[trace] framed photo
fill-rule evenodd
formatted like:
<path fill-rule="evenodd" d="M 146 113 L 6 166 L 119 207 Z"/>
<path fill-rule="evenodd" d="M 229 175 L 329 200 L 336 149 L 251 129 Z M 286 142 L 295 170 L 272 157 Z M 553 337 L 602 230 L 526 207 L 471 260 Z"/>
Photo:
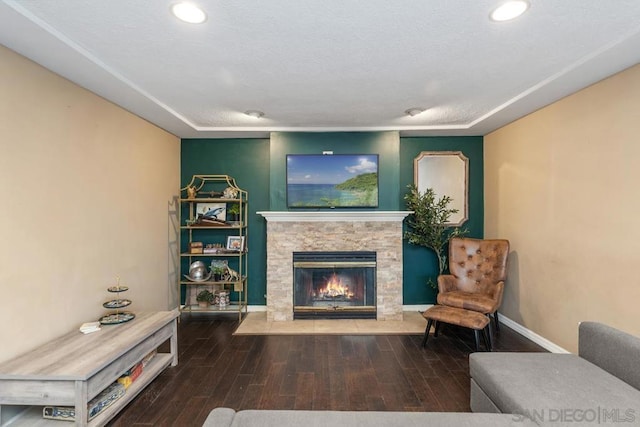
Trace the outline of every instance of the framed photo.
<path fill-rule="evenodd" d="M 221 221 L 226 221 L 226 203 L 196 203 L 196 219 L 198 215 L 202 215 L 205 217 L 214 218 Z"/>
<path fill-rule="evenodd" d="M 226 249 L 228 250 L 239 251 L 243 251 L 244 249 L 244 236 L 228 236 L 227 238 Z"/>

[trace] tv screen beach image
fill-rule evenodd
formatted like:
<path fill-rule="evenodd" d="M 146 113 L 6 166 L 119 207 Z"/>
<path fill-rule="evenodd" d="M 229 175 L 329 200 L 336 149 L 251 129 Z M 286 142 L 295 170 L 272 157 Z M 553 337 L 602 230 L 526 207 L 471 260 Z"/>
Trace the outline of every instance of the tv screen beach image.
<path fill-rule="evenodd" d="M 378 207 L 378 155 L 287 155 L 287 206 L 303 208 L 367 207 Z"/>

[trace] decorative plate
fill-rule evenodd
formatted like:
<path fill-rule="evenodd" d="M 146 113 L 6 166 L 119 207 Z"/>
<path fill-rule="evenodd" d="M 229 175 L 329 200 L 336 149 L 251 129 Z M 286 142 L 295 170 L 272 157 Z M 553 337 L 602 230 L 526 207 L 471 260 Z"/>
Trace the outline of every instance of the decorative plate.
<path fill-rule="evenodd" d="M 114 313 L 106 315 L 100 318 L 100 323 L 104 325 L 108 325 L 124 323 L 129 321 L 135 318 L 135 314 L 128 312 L 122 312 L 118 313 Z"/>
<path fill-rule="evenodd" d="M 125 307 L 131 304 L 132 302 L 131 300 L 125 299 L 115 299 L 104 303 L 103 306 L 104 307 L 109 309 L 113 309 Z"/>
<path fill-rule="evenodd" d="M 113 286 L 108 288 L 107 290 L 110 292 L 115 292 L 113 293 L 119 292 L 123 292 L 128 290 L 128 288 L 127 286 L 123 286 L 117 285 L 118 286 Z"/>

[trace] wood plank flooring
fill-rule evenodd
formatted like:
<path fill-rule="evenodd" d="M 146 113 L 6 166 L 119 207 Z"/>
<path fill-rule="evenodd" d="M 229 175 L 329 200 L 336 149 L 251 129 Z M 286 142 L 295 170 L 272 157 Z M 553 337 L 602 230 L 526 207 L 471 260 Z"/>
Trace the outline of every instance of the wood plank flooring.
<path fill-rule="evenodd" d="M 237 317 L 205 314 L 183 314 L 179 326 L 179 365 L 166 370 L 120 413 L 109 426 L 201 426 L 210 410 L 220 406 L 242 409 L 376 410 L 383 411 L 469 411 L 469 387 L 468 356 L 474 346 L 473 333 L 469 330 L 444 326 L 438 338 L 430 337 L 426 350 L 421 348 L 422 335 L 337 336 L 232 336 L 238 324 Z M 500 332 L 494 336 L 494 351 L 546 351 L 503 325 Z"/>

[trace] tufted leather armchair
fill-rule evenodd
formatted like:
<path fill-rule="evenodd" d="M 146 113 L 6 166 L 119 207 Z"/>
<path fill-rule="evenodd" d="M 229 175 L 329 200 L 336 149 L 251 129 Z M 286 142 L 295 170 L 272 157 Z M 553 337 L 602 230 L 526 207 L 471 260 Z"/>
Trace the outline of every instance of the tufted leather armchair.
<path fill-rule="evenodd" d="M 495 329 L 499 331 L 498 310 L 503 299 L 504 282 L 506 278 L 506 266 L 509 249 L 509 241 L 502 239 L 484 240 L 458 237 L 451 239 L 449 247 L 449 275 L 440 275 L 437 280 L 439 291 L 437 298 L 437 304 L 480 312 L 486 315 L 494 314 Z"/>

